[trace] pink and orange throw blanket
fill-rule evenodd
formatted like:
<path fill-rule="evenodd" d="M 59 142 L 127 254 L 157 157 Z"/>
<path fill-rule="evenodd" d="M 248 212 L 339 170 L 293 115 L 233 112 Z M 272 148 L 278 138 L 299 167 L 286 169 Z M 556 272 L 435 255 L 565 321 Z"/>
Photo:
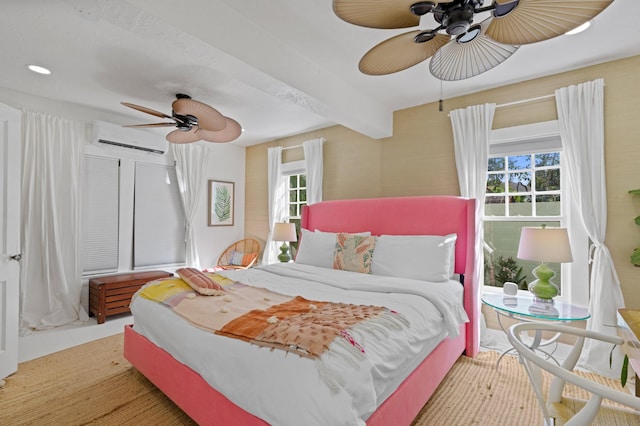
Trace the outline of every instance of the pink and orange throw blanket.
<path fill-rule="evenodd" d="M 315 359 L 325 353 L 333 342 L 349 348 L 352 354 L 365 355 L 365 349 L 355 336 L 362 336 L 364 332 L 383 336 L 393 330 L 400 330 L 408 325 L 406 319 L 400 314 L 383 307 L 358 305 L 308 300 L 299 296 L 288 296 L 272 292 L 266 289 L 248 286 L 228 279 L 217 274 L 208 275 L 224 288 L 224 295 L 206 296 L 198 294 L 180 278 L 160 280 L 149 284 L 138 294 L 142 297 L 157 302 L 171 309 L 195 325 L 220 335 L 241 339 L 257 345 L 280 349 Z"/>

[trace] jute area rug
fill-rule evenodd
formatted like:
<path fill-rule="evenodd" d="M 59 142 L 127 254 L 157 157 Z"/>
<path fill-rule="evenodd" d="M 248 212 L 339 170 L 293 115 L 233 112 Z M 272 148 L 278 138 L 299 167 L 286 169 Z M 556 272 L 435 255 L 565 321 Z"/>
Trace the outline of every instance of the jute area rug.
<path fill-rule="evenodd" d="M 123 335 L 119 334 L 21 364 L 17 373 L 7 378 L 5 386 L 0 389 L 0 425 L 191 425 L 195 423 L 130 365 L 122 356 Z M 543 419 L 523 368 L 514 357 L 505 357 L 497 371 L 494 366 L 498 355 L 494 352 L 486 352 L 473 359 L 461 357 L 439 388 L 414 421 L 414 426 L 437 425 L 541 425 Z M 628 411 L 614 407 L 602 410 L 599 425 L 640 425 L 640 417 Z M 568 402 L 579 406 L 586 397 L 569 388 L 565 393 L 569 395 Z M 589 374 L 610 386 L 617 382 Z"/>

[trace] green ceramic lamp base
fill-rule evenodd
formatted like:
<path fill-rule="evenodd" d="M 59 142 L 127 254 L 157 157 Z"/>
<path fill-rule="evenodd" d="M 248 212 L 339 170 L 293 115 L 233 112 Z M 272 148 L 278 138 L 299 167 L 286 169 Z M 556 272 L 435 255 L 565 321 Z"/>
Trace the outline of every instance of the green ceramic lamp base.
<path fill-rule="evenodd" d="M 286 243 L 282 243 L 284 244 L 280 247 L 281 252 L 278 256 L 279 261 L 285 263 L 290 261 L 291 257 L 289 253 L 289 248 Z"/>
<path fill-rule="evenodd" d="M 537 279 L 528 285 L 528 290 L 539 299 L 552 301 L 553 297 L 557 296 L 559 292 L 559 287 L 554 283 L 550 281 L 555 275 L 555 272 L 549 268 L 546 264 L 542 263 L 532 271 Z"/>

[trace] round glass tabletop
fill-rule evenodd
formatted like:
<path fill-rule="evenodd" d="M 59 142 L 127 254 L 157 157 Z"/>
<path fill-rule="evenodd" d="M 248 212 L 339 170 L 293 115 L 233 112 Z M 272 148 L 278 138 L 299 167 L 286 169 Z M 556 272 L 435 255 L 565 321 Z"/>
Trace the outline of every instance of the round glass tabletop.
<path fill-rule="evenodd" d="M 586 308 L 573 305 L 556 300 L 549 302 L 543 302 L 538 300 L 532 295 L 516 295 L 512 296 L 504 294 L 486 294 L 482 296 L 482 302 L 494 308 L 511 314 L 548 320 L 565 321 L 587 320 L 591 316 Z"/>

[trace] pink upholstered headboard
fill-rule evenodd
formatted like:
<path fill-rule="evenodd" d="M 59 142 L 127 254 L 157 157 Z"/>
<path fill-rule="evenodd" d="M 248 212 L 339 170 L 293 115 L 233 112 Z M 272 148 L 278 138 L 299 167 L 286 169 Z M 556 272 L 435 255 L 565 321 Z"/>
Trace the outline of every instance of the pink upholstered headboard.
<path fill-rule="evenodd" d="M 466 327 L 466 354 L 474 357 L 479 347 L 479 304 L 477 284 L 473 279 L 475 264 L 475 200 L 452 196 L 417 196 L 413 197 L 401 197 L 324 201 L 303 208 L 301 226 L 306 229 L 330 232 L 356 232 L 369 231 L 374 235 L 388 234 L 395 235 L 444 235 L 457 233 L 455 273 L 464 274 L 464 283 L 465 289 L 464 304 L 471 321 Z"/>

